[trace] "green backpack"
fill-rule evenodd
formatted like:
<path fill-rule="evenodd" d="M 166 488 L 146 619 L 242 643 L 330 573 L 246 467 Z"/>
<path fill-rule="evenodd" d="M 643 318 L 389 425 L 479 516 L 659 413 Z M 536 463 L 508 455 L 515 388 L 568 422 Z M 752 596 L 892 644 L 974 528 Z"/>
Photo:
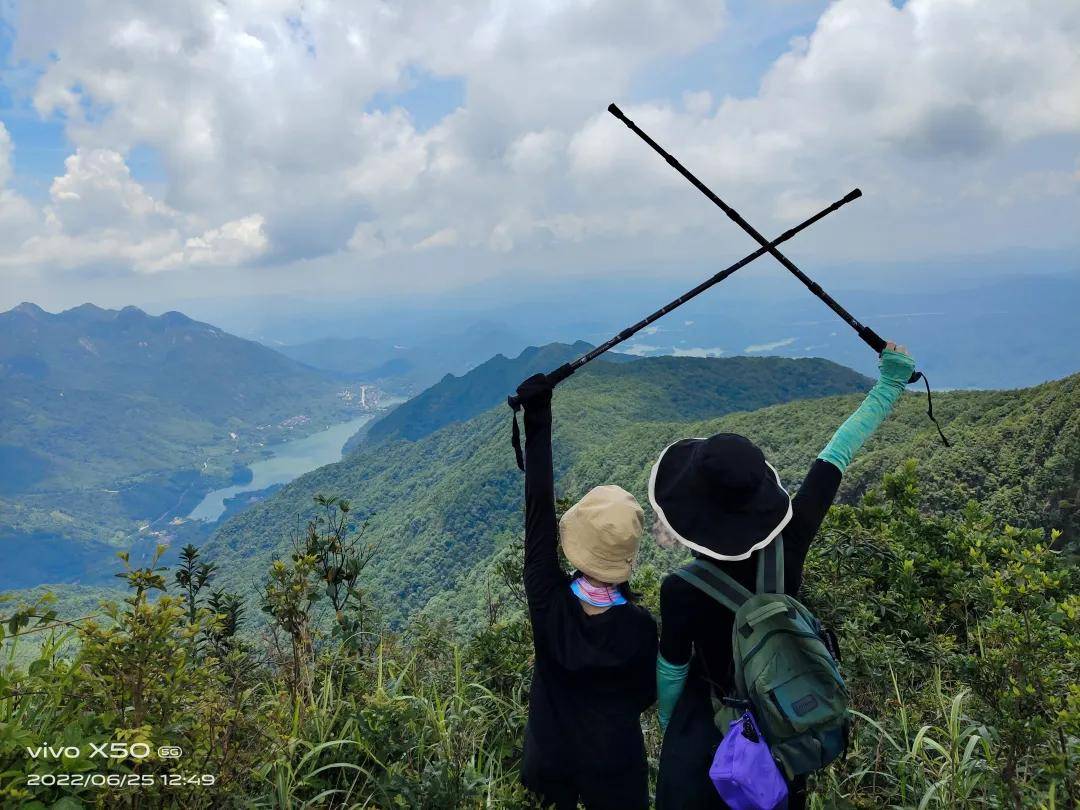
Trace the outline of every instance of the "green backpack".
<path fill-rule="evenodd" d="M 757 593 L 752 593 L 709 560 L 699 558 L 674 573 L 735 613 L 732 641 L 737 696 L 721 699 L 727 706 L 750 706 L 772 753 L 790 779 L 822 768 L 845 753 L 849 733 L 848 692 L 839 670 L 834 637 L 806 607 L 784 591 L 784 569 L 782 535 L 758 553 Z M 725 732 L 728 726 L 717 724 Z"/>

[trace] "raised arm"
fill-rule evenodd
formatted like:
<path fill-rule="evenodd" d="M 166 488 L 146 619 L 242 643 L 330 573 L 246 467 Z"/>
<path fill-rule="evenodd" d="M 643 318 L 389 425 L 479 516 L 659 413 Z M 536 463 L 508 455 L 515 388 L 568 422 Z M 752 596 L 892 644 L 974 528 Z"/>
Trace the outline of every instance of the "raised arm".
<path fill-rule="evenodd" d="M 890 341 L 879 359 L 879 379 L 859 407 L 840 427 L 818 457 L 832 464 L 843 473 L 857 452 L 869 437 L 886 418 L 901 395 L 915 367 L 915 361 L 902 346 L 898 347 Z"/>
<path fill-rule="evenodd" d="M 552 590 L 565 584 L 565 577 L 558 563 L 557 550 L 557 526 L 554 501 L 554 479 L 551 442 L 552 424 L 551 402 L 552 388 L 545 375 L 537 374 L 524 381 L 516 390 L 524 409 L 525 451 L 525 545 L 524 580 L 527 598 L 531 608 L 535 609 L 545 604 Z"/>
<path fill-rule="evenodd" d="M 879 379 L 859 407 L 840 427 L 812 465 L 793 501 L 793 518 L 784 531 L 786 570 L 785 578 L 787 591 L 794 593 L 801 583 L 804 558 L 837 493 L 843 472 L 866 440 L 884 420 L 901 394 L 916 364 L 904 348 L 888 343 L 879 360 Z"/>

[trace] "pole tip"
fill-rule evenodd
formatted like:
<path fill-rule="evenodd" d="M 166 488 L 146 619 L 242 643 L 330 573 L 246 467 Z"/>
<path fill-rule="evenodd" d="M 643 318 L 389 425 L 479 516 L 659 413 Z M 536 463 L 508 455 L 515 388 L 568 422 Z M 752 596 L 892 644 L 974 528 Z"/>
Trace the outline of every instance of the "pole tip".
<path fill-rule="evenodd" d="M 622 111 L 619 108 L 615 103 L 610 103 L 607 109 L 610 113 L 618 117 L 623 117 Z"/>

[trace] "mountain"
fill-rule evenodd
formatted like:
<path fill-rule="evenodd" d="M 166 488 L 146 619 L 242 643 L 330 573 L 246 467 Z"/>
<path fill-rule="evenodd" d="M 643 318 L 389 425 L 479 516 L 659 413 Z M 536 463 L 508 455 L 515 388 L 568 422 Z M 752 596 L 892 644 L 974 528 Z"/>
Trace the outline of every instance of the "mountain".
<path fill-rule="evenodd" d="M 380 550 L 368 573 L 381 610 L 398 622 L 419 608 L 476 617 L 480 612 L 487 562 L 521 532 L 521 481 L 509 444 L 509 410 L 498 406 L 463 423 L 451 425 L 413 442 L 397 441 L 364 447 L 340 462 L 309 473 L 219 528 L 205 549 L 242 588 L 260 576 L 299 516 L 313 515 L 311 497 L 318 493 L 346 496 Z M 828 396 L 839 391 L 862 391 L 869 387 L 868 379 L 823 360 L 654 358 L 627 364 L 595 364 L 560 386 L 555 398 L 555 454 L 559 492 L 574 499 L 599 483 L 616 482 L 633 491 L 644 505 L 647 472 L 660 449 L 679 437 L 734 430 L 759 443 L 793 489 L 833 431 L 858 404 L 860 395 Z M 946 392 L 935 403 L 954 445 L 943 448 L 925 416 L 925 398 L 913 392 L 902 398 L 893 416 L 871 440 L 846 474 L 840 498 L 850 501 L 908 458 L 917 459 L 927 480 L 928 505 L 959 510 L 972 497 L 985 498 L 1002 518 L 1019 525 L 1058 525 L 1076 536 L 1080 446 L 1080 380 L 1079 376 L 1020 391 Z"/>
<path fill-rule="evenodd" d="M 479 321 L 460 331 L 442 330 L 434 333 L 416 324 L 400 323 L 397 331 L 407 334 L 419 333 L 413 339 L 387 340 L 364 337 L 346 338 L 325 338 L 299 344 L 279 347 L 283 354 L 313 367 L 351 376 L 398 394 L 412 395 L 422 391 L 448 373 L 463 374 L 498 352 L 516 352 L 525 345 L 524 339 L 514 331 L 496 322 Z"/>
<path fill-rule="evenodd" d="M 590 344 L 580 341 L 572 345 L 553 343 L 540 348 L 529 347 L 513 360 L 498 354 L 460 377 L 448 374 L 440 381 L 373 423 L 366 434 L 370 441 L 398 438 L 413 440 L 423 437 L 448 424 L 466 420 L 506 399 L 522 380 L 536 373 L 549 371 L 580 356 L 592 348 Z M 596 362 L 608 362 L 615 358 L 633 359 L 623 355 L 611 354 Z"/>
<path fill-rule="evenodd" d="M 271 555 L 282 551 L 282 543 L 297 514 L 309 514 L 314 493 L 334 493 L 352 499 L 354 516 L 369 523 L 369 531 L 383 548 L 371 571 L 384 585 L 385 609 L 399 620 L 457 581 L 519 531 L 521 482 L 509 444 L 509 410 L 503 404 L 465 422 L 452 424 L 415 441 L 399 440 L 366 444 L 341 462 L 309 473 L 222 525 L 207 544 L 207 554 L 223 561 L 222 570 L 234 572 L 243 588 L 259 577 Z M 593 363 L 558 388 L 557 456 L 563 471 L 616 431 L 635 425 L 656 425 L 757 408 L 797 398 L 866 390 L 869 379 L 825 360 L 765 358 L 700 359 L 664 357 L 627 363 Z"/>
<path fill-rule="evenodd" d="M 317 423 L 347 418 L 348 405 L 339 397 L 340 381 L 260 345 L 173 311 L 154 317 L 133 306 L 113 311 L 86 304 L 54 315 L 26 302 L 0 315 L 0 536 L 0 556 L 9 572 L 19 564 L 38 566 L 46 582 L 50 573 L 93 564 L 141 525 L 185 513 L 205 492 L 243 475 L 243 465 L 264 453 L 263 446 Z M 88 547 L 98 549 L 80 563 Z M 66 544 L 69 540 L 85 544 L 79 549 Z"/>
<path fill-rule="evenodd" d="M 128 396 L 145 396 L 175 404 L 198 416 L 223 420 L 242 413 L 249 422 L 271 417 L 281 409 L 278 398 L 297 397 L 314 385 L 331 389 L 327 376 L 254 342 L 237 338 L 213 326 L 190 319 L 176 311 L 154 317 L 133 306 L 111 311 L 88 304 L 54 315 L 29 303 L 0 314 L 0 379 L 6 383 L 31 383 L 56 391 L 108 392 Z"/>

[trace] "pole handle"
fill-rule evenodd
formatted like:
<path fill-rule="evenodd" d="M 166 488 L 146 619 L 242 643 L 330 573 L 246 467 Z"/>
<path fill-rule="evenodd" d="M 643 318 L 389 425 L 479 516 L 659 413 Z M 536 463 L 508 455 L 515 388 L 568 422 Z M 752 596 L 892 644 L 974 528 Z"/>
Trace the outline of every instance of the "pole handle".
<path fill-rule="evenodd" d="M 871 328 L 864 325 L 857 331 L 862 340 L 874 350 L 879 355 L 884 351 L 887 345 L 887 341 L 882 338 Z"/>
<path fill-rule="evenodd" d="M 563 381 L 574 373 L 576 369 L 571 363 L 566 363 L 546 375 L 552 387 Z M 520 409 L 522 403 L 519 397 L 515 395 L 510 395 L 507 399 L 508 404 L 512 410 L 516 411 Z"/>

